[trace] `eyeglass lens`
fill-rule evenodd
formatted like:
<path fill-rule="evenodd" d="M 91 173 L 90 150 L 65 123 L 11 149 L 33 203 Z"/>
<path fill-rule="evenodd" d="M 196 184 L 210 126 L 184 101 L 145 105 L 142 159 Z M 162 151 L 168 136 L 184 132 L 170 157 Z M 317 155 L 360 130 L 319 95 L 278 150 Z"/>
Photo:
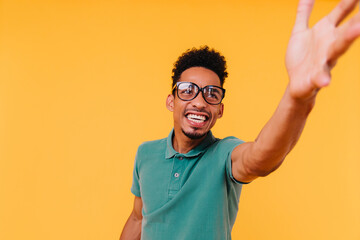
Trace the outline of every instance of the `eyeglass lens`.
<path fill-rule="evenodd" d="M 186 100 L 191 100 L 195 98 L 200 90 L 198 86 L 192 83 L 182 82 L 184 83 L 179 83 L 177 87 L 178 89 L 178 97 L 183 100 L 188 101 Z M 203 91 L 203 96 L 208 103 L 211 104 L 219 104 L 221 101 L 223 97 L 223 92 L 221 88 L 214 86 L 207 86 L 203 88 L 202 93 Z"/>

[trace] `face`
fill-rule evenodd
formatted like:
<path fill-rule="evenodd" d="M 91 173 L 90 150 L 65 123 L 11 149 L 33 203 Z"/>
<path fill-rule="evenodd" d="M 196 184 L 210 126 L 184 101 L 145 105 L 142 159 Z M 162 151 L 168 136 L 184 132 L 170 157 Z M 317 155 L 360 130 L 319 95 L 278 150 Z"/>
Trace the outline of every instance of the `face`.
<path fill-rule="evenodd" d="M 174 97 L 171 93 L 167 99 L 167 108 L 173 112 L 174 122 L 174 128 L 175 134 L 180 134 L 192 139 L 199 139 L 205 136 L 209 130 L 213 127 L 218 118 L 222 117 L 223 111 L 223 104 L 213 105 L 208 104 L 204 99 L 201 92 L 192 100 L 188 101 L 184 101 L 178 98 L 176 91 Z M 179 82 L 192 82 L 202 88 L 208 85 L 213 85 L 221 87 L 219 78 L 216 73 L 208 69 L 201 67 L 193 67 L 184 71 L 181 75 Z"/>

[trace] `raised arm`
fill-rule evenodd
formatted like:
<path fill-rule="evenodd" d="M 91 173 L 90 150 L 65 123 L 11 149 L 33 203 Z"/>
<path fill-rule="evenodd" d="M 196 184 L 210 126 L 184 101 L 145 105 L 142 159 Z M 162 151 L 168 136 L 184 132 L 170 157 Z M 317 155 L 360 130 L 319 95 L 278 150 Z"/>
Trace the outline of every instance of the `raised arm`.
<path fill-rule="evenodd" d="M 333 9 L 331 13 L 318 22 L 313 28 L 308 28 L 308 22 L 314 2 L 314 0 L 300 0 L 298 7 L 296 20 L 289 43 L 286 55 L 286 66 L 289 78 L 289 83 L 276 111 L 264 127 L 255 141 L 242 144 L 235 148 L 232 154 L 232 172 L 236 180 L 244 182 L 248 182 L 260 176 L 266 176 L 280 166 L 285 157 L 294 146 L 299 138 L 309 114 L 315 103 L 315 99 L 319 90 L 329 84 L 331 79 L 331 70 L 335 65 L 338 59 L 351 45 L 355 39 L 359 37 L 360 33 L 360 13 L 358 13 L 348 21 L 339 27 L 340 22 L 354 9 L 358 2 L 357 0 L 343 0 Z"/>
<path fill-rule="evenodd" d="M 139 197 L 135 196 L 134 205 L 133 210 L 128 219 L 123 229 L 122 233 L 120 237 L 120 240 L 140 240 L 141 236 L 142 215 L 142 199 Z"/>

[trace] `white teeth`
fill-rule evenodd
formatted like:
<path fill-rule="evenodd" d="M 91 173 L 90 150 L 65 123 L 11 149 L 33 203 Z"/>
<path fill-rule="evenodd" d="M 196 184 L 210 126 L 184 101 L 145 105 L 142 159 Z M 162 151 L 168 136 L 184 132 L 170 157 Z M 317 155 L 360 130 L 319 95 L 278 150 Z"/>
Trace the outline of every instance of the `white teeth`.
<path fill-rule="evenodd" d="M 191 114 L 187 115 L 187 117 L 188 119 L 198 123 L 202 122 L 206 120 L 206 117 L 202 115 Z"/>

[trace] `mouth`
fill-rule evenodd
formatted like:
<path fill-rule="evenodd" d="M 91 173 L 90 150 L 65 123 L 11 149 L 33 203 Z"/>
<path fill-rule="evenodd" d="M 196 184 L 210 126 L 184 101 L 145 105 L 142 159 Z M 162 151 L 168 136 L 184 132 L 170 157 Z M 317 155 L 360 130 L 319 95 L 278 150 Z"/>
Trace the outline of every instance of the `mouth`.
<path fill-rule="evenodd" d="M 187 119 L 188 119 L 197 123 L 201 123 L 206 121 L 209 118 L 203 115 L 199 115 L 190 113 L 191 114 L 188 114 L 186 115 Z"/>
<path fill-rule="evenodd" d="M 207 115 L 205 115 L 197 113 L 189 113 L 185 115 L 186 117 L 189 121 L 192 126 L 196 127 L 200 127 L 204 126 L 204 125 L 209 118 Z"/>

